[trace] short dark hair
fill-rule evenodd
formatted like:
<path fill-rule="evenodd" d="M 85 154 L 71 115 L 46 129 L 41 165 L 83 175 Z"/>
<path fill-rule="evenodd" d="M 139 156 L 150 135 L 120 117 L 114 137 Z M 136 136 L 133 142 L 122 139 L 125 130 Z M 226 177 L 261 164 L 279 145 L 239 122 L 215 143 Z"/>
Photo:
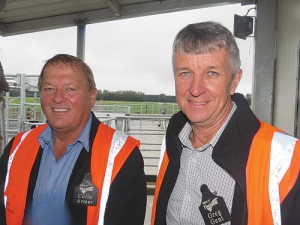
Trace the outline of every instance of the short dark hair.
<path fill-rule="evenodd" d="M 75 67 L 76 67 L 83 70 L 85 75 L 85 79 L 84 80 L 87 86 L 87 89 L 90 91 L 95 90 L 96 86 L 93 73 L 89 66 L 81 59 L 77 57 L 71 55 L 65 54 L 58 54 L 47 60 L 42 69 L 40 75 L 38 79 L 38 90 L 41 91 L 41 89 L 42 81 L 45 69 L 49 64 L 54 65 L 61 63 L 62 63 L 68 66 Z"/>

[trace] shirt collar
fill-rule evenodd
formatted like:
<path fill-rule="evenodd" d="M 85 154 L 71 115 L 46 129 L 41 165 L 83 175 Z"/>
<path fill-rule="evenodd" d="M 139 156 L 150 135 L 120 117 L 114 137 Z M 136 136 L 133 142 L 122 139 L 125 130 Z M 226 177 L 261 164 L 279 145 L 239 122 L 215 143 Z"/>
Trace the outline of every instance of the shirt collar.
<path fill-rule="evenodd" d="M 92 114 L 90 114 L 90 116 L 85 126 L 77 140 L 73 143 L 69 145 L 71 145 L 77 142 L 80 142 L 86 151 L 89 152 L 90 148 L 90 143 L 89 139 L 91 126 L 92 122 Z M 38 138 L 38 142 L 39 142 L 42 148 L 46 147 L 44 146 L 46 145 L 53 144 L 54 134 L 53 129 L 48 125 L 39 136 Z"/>

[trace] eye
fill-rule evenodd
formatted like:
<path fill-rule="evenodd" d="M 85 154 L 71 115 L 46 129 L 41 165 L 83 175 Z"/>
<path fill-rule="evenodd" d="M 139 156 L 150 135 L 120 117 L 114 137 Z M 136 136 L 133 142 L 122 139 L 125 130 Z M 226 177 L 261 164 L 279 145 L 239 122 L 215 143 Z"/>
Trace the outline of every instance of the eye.
<path fill-rule="evenodd" d="M 218 74 L 218 73 L 214 71 L 210 71 L 207 73 L 211 76 L 214 76 Z"/>
<path fill-rule="evenodd" d="M 67 91 L 75 91 L 75 88 L 73 88 L 69 87 L 68 89 L 67 87 Z"/>
<path fill-rule="evenodd" d="M 42 90 L 46 91 L 50 91 L 54 89 L 53 88 L 49 87 L 47 87 Z"/>
<path fill-rule="evenodd" d="M 179 77 L 182 79 L 186 79 L 190 77 L 191 77 L 191 73 L 188 71 L 184 71 L 179 73 Z"/>

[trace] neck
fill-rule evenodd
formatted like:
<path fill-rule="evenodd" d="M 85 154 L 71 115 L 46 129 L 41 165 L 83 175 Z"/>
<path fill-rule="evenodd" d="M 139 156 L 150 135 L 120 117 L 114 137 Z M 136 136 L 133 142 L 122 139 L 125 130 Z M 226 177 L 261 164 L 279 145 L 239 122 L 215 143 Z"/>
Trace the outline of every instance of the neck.
<path fill-rule="evenodd" d="M 198 129 L 192 126 L 192 132 L 190 134 L 189 138 L 192 144 L 195 149 L 200 147 L 208 143 L 213 137 L 217 131 L 209 129 L 209 130 L 202 129 Z"/>
<path fill-rule="evenodd" d="M 228 112 L 222 114 L 222 116 L 207 124 L 201 123 L 197 123 L 189 122 L 191 123 L 192 131 L 189 137 L 192 144 L 194 148 L 197 148 L 202 146 L 210 142 L 217 132 L 220 129 L 227 119 L 229 115 L 233 105 L 231 103 L 231 107 L 228 107 L 226 111 Z"/>
<path fill-rule="evenodd" d="M 55 132 L 54 133 L 54 142 L 53 140 L 54 154 L 57 162 L 65 153 L 66 153 L 68 145 L 72 144 L 78 139 L 79 135 L 78 134 L 75 138 L 74 134 L 73 136 L 65 134 L 65 133 L 60 135 L 59 133 Z"/>

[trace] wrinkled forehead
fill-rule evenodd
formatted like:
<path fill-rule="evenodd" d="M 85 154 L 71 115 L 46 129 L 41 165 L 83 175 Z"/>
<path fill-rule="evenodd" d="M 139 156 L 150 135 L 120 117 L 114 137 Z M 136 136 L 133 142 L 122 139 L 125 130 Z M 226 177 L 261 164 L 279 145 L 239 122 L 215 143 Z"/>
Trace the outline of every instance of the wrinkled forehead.
<path fill-rule="evenodd" d="M 174 74 L 179 71 L 181 70 L 190 69 L 194 70 L 199 71 L 210 69 L 217 69 L 227 74 L 231 74 L 233 73 L 233 69 L 230 57 L 229 56 L 229 52 L 227 51 L 223 48 L 216 50 L 212 50 L 209 52 L 204 52 L 200 54 L 190 53 L 182 52 L 184 53 L 179 53 L 174 54 L 173 61 L 173 70 Z"/>
<path fill-rule="evenodd" d="M 210 62 L 211 64 L 215 62 L 216 63 L 223 63 L 227 65 L 231 63 L 228 51 L 227 51 L 223 49 L 218 49 L 220 50 L 216 50 L 208 52 L 207 51 L 200 54 L 192 53 L 194 52 L 189 53 L 183 52 L 184 53 L 179 53 L 179 52 L 174 55 L 174 59 L 176 64 L 177 64 L 179 60 L 180 63 L 194 62 L 195 63 L 196 62 L 201 64 L 205 63 Z"/>
<path fill-rule="evenodd" d="M 50 63 L 46 65 L 43 71 L 43 72 L 39 78 L 40 83 L 41 82 L 43 82 L 47 79 L 54 77 L 57 79 L 63 78 L 64 77 L 65 79 L 67 74 L 69 78 L 70 79 L 79 79 L 83 81 L 84 83 L 85 78 L 84 71 L 79 67 L 75 65 L 71 65 L 60 62 L 55 62 L 57 63 Z"/>

